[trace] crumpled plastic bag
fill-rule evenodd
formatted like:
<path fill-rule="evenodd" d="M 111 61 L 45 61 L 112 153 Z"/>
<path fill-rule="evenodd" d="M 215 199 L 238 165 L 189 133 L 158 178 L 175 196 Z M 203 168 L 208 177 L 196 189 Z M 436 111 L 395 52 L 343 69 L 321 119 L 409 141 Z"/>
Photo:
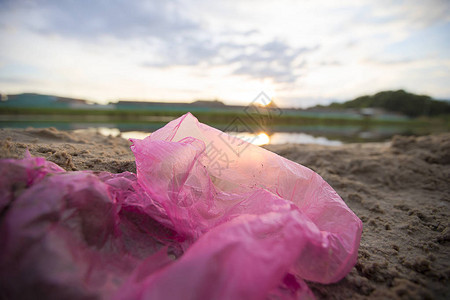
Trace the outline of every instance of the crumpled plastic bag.
<path fill-rule="evenodd" d="M 132 139 L 132 150 L 136 156 L 137 175 L 127 172 L 119 174 L 86 171 L 66 172 L 54 164 L 39 158 L 0 161 L 0 210 L 0 296 L 7 298 L 98 299 L 304 299 L 315 298 L 303 280 L 325 283 L 337 282 L 349 272 L 356 262 L 363 224 L 328 184 L 315 172 L 266 150 L 235 138 L 197 121 L 189 112 L 142 140 Z"/>

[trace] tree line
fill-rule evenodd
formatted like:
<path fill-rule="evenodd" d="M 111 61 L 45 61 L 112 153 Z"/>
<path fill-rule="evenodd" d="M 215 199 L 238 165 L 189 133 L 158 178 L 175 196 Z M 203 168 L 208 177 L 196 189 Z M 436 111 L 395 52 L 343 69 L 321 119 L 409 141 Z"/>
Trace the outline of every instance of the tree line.
<path fill-rule="evenodd" d="M 429 116 L 429 117 L 446 114 L 450 114 L 450 103 L 447 101 L 441 101 L 433 99 L 426 95 L 418 95 L 407 92 L 403 90 L 398 90 L 396 91 L 385 91 L 372 95 L 361 96 L 345 103 L 333 103 L 328 106 L 331 108 L 352 108 L 356 109 L 365 108 L 380 108 L 388 111 L 400 113 L 410 117 Z"/>

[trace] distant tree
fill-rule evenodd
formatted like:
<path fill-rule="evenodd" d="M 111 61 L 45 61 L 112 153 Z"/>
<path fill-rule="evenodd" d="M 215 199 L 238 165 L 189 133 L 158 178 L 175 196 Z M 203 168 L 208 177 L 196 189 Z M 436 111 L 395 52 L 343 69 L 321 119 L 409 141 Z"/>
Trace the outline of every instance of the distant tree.
<path fill-rule="evenodd" d="M 398 90 L 396 91 L 383 91 L 371 96 L 365 95 L 343 103 L 334 103 L 330 104 L 329 108 L 353 108 L 357 109 L 364 108 L 381 108 L 393 112 L 401 113 L 409 117 L 430 116 L 436 116 L 442 114 L 450 114 L 450 102 L 435 100 L 428 96 L 424 95 L 418 95 L 406 92 L 403 90 Z"/>

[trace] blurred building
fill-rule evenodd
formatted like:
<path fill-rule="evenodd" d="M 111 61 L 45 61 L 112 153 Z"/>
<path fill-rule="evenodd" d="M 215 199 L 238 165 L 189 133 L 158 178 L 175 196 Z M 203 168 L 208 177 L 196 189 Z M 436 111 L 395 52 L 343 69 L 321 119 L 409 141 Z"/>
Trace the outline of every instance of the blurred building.
<path fill-rule="evenodd" d="M 1 97 L 0 108 L 49 108 L 53 109 L 57 108 L 62 109 L 113 109 L 116 107 L 113 105 L 101 105 L 95 104 L 83 99 L 77 99 L 73 98 L 61 97 L 50 95 L 44 95 L 32 93 L 22 93 L 24 94 L 8 95 L 2 95 Z"/>

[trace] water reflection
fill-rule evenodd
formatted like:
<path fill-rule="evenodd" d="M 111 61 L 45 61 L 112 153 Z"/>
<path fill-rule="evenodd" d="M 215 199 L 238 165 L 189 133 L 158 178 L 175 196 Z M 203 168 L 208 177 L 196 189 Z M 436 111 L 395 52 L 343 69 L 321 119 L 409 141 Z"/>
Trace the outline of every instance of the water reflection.
<path fill-rule="evenodd" d="M 233 132 L 231 133 L 247 141 L 258 145 L 273 144 L 296 143 L 298 144 L 307 143 L 327 145 L 341 145 L 342 143 L 367 142 L 381 142 L 389 140 L 394 135 L 427 135 L 433 133 L 442 132 L 441 128 L 435 128 L 431 126 L 420 126 L 412 127 L 406 123 L 395 125 L 374 125 L 370 126 L 350 125 L 334 125 L 330 126 L 326 125 L 280 125 L 267 128 L 265 132 Z M 142 139 L 164 126 L 167 123 L 161 122 L 117 122 L 119 123 L 99 122 L 43 121 L 25 121 L 21 120 L 17 121 L 3 121 L 0 117 L 0 128 L 29 128 L 27 127 L 39 128 L 54 127 L 59 130 L 90 130 L 97 131 L 106 136 L 120 136 L 127 139 L 132 138 Z M 217 124 L 212 126 L 223 131 L 230 127 L 226 124 Z"/>
<path fill-rule="evenodd" d="M 139 131 L 121 131 L 117 128 L 99 127 L 98 128 L 82 129 L 78 130 L 81 131 L 95 131 L 105 136 L 111 136 L 115 137 L 119 136 L 125 139 L 143 139 L 145 138 L 151 134 L 151 132 Z"/>
<path fill-rule="evenodd" d="M 257 135 L 254 142 L 251 143 L 258 145 L 263 145 L 270 144 L 271 140 L 269 136 L 266 133 L 262 132 Z"/>
<path fill-rule="evenodd" d="M 283 144 L 287 143 L 302 144 L 316 144 L 334 146 L 342 145 L 342 142 L 337 140 L 331 140 L 324 137 L 315 137 L 315 136 L 303 133 L 287 133 L 279 132 L 270 134 L 263 132 L 258 133 L 242 132 L 227 132 L 231 135 L 253 144 L 260 146 L 270 144 Z M 95 130 L 105 136 L 113 136 L 115 137 L 120 136 L 126 139 L 143 139 L 151 134 L 150 132 L 136 131 L 121 131 L 117 128 L 100 127 L 95 129 L 87 129 L 90 130 Z"/>
<path fill-rule="evenodd" d="M 315 136 L 303 133 L 287 132 L 279 132 L 268 134 L 263 132 L 259 133 L 239 132 L 228 132 L 229 134 L 237 137 L 251 143 L 259 146 L 269 144 L 284 144 L 288 143 L 301 144 L 318 144 L 331 146 L 335 146 L 342 145 L 342 142 L 337 140 L 331 140 L 325 137 L 315 137 Z"/>
<path fill-rule="evenodd" d="M 271 144 L 283 144 L 287 143 L 306 144 L 317 144 L 331 146 L 338 146 L 344 144 L 338 140 L 332 140 L 325 137 L 319 136 L 318 137 L 303 133 L 285 133 L 279 132 L 281 133 L 275 133 L 270 137 L 271 141 Z"/>

